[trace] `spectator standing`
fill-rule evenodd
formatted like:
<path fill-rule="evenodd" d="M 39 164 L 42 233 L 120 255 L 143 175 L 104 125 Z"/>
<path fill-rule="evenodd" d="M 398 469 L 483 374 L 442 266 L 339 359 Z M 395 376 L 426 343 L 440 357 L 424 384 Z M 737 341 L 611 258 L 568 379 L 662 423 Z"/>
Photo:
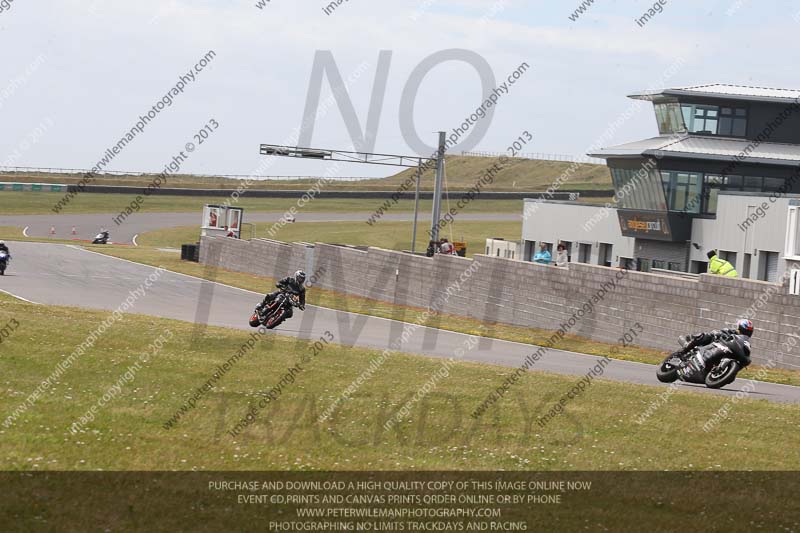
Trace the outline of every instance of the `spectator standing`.
<path fill-rule="evenodd" d="M 563 243 L 559 243 L 557 249 L 556 260 L 555 264 L 562 267 L 567 266 L 568 260 L 568 255 L 566 247 Z"/>
<path fill-rule="evenodd" d="M 552 262 L 552 257 L 550 252 L 547 247 L 547 243 L 541 243 L 539 252 L 536 253 L 534 257 L 534 262 L 536 263 L 548 265 Z"/>
<path fill-rule="evenodd" d="M 429 257 L 433 257 L 437 251 L 438 247 L 436 241 L 430 240 L 426 251 L 426 256 Z"/>
<path fill-rule="evenodd" d="M 455 254 L 455 248 L 452 243 L 449 242 L 447 238 L 442 238 L 440 246 L 440 253 L 444 254 L 451 255 Z"/>
<path fill-rule="evenodd" d="M 729 277 L 738 277 L 738 274 L 733 265 L 729 262 L 718 257 L 716 251 L 712 250 L 707 253 L 709 260 L 708 273 L 714 275 L 719 275 Z"/>

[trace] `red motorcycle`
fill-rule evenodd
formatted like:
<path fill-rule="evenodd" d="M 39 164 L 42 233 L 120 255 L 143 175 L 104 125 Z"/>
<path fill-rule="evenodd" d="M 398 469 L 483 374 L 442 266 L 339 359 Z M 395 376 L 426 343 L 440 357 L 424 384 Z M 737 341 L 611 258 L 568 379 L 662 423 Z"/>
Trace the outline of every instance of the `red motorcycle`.
<path fill-rule="evenodd" d="M 281 291 L 272 302 L 262 309 L 256 308 L 249 321 L 250 327 L 258 327 L 262 325 L 267 329 L 273 329 L 281 324 L 288 316 L 292 307 L 300 307 L 299 296 Z"/>

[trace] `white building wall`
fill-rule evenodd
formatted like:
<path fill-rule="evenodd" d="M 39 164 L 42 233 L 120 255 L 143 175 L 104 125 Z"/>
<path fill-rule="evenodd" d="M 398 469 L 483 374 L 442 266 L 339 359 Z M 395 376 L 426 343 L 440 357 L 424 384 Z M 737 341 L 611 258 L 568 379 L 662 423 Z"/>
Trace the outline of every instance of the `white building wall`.
<path fill-rule="evenodd" d="M 757 196 L 750 193 L 722 193 L 719 197 L 716 219 L 697 219 L 693 220 L 692 240 L 700 246 L 700 250 L 692 248 L 690 260 L 699 261 L 708 261 L 707 251 L 713 249 L 737 252 L 735 267 L 742 278 L 744 273 L 745 254 L 751 254 L 750 279 L 757 279 L 760 263 L 763 259 L 762 251 L 777 252 L 780 258 L 778 262 L 778 276 L 782 275 L 786 268 L 786 263 L 783 258 L 785 249 L 786 225 L 790 198 L 797 196 L 774 198 L 772 202 L 769 196 L 761 193 Z M 744 225 L 749 213 L 755 213 L 759 218 L 744 230 L 740 225 Z"/>
<path fill-rule="evenodd" d="M 502 239 L 494 239 L 490 238 L 486 239 L 485 254 L 494 257 L 498 257 L 517 260 L 521 259 L 519 255 L 519 243 L 515 241 L 510 241 Z"/>
<path fill-rule="evenodd" d="M 591 245 L 591 256 L 589 264 L 600 264 L 600 244 L 604 243 L 613 245 L 611 256 L 612 266 L 618 266 L 620 257 L 634 258 L 634 239 L 622 236 L 616 209 L 608 209 L 603 206 L 554 201 L 540 201 L 526 198 L 523 220 L 521 259 L 531 261 L 529 246 L 525 246 L 525 242 L 536 242 L 533 252 L 537 251 L 540 242 L 546 242 L 553 245 L 554 259 L 556 246 L 559 241 L 572 242 L 572 262 L 578 261 L 580 243 Z"/>
<path fill-rule="evenodd" d="M 698 218 L 693 221 L 692 240 L 699 248 L 691 247 L 690 261 L 708 262 L 707 252 L 712 249 L 736 253 L 736 270 L 744 278 L 745 254 L 750 254 L 750 266 L 749 279 L 758 279 L 764 251 L 779 253 L 778 276 L 782 276 L 786 269 L 784 254 L 789 201 L 799 199 L 800 195 L 791 195 L 772 199 L 766 194 L 726 192 L 719 195 L 716 218 Z M 635 239 L 622 236 L 616 209 L 570 202 L 525 200 L 527 217 L 523 219 L 522 245 L 519 251 L 520 259 L 530 261 L 529 253 L 537 251 L 540 241 L 555 245 L 560 241 L 573 242 L 572 261 L 578 261 L 578 243 L 591 244 L 591 264 L 600 264 L 600 243 L 613 244 L 612 265 L 618 266 L 620 257 L 635 257 Z M 743 229 L 749 213 L 756 213 L 758 219 Z M 536 242 L 535 248 L 526 247 L 525 242 Z"/>

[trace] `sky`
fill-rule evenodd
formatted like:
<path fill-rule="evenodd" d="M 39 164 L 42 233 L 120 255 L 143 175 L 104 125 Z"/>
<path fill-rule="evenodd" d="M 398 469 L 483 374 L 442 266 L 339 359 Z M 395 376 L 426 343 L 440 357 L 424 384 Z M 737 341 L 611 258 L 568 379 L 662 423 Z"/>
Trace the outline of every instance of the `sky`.
<path fill-rule="evenodd" d="M 634 102 L 625 96 L 643 89 L 722 83 L 799 89 L 796 71 L 800 50 L 794 39 L 800 29 L 800 1 L 711 0 L 707 1 L 665 0 L 644 24 L 636 23 L 657 1 L 582 0 L 585 11 L 574 16 L 582 1 L 448 0 L 347 0 L 338 5 L 316 0 L 62 0 L 0 0 L 0 165 L 91 169 L 163 98 L 173 92 L 150 121 L 102 165 L 108 170 L 159 171 L 184 152 L 180 173 L 350 177 L 391 175 L 394 168 L 359 164 L 343 164 L 260 156 L 260 143 L 297 145 L 300 137 L 312 147 L 429 156 L 439 131 L 454 132 L 494 93 L 498 100 L 461 135 L 450 154 L 467 149 L 505 153 L 514 140 L 527 139 L 522 152 L 582 156 L 592 147 L 618 144 L 657 135 L 655 120 L 649 104 L 629 111 Z M 303 121 L 315 67 L 334 65 L 347 87 L 331 91 L 330 69 L 323 71 L 318 113 Z M 525 70 L 507 91 L 497 90 L 522 64 Z M 190 79 L 189 73 L 206 56 L 208 63 Z M 608 130 L 625 113 L 625 123 Z M 181 76 L 188 81 L 177 91 Z M 357 142 L 366 130 L 366 143 Z"/>

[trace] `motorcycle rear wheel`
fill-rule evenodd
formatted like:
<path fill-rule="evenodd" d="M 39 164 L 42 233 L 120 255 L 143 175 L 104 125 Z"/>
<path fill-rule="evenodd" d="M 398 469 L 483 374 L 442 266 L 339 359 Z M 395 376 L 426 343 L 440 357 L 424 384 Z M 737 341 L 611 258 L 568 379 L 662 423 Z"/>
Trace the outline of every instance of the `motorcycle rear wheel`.
<path fill-rule="evenodd" d="M 665 383 L 672 383 L 678 379 L 678 367 L 672 365 L 669 362 L 680 356 L 680 352 L 676 352 L 669 355 L 657 368 L 656 374 L 659 381 Z"/>
<path fill-rule="evenodd" d="M 736 379 L 740 366 L 736 361 L 731 361 L 721 373 L 715 373 L 716 367 L 705 376 L 705 383 L 708 388 L 717 389 L 721 388 L 731 383 Z"/>

